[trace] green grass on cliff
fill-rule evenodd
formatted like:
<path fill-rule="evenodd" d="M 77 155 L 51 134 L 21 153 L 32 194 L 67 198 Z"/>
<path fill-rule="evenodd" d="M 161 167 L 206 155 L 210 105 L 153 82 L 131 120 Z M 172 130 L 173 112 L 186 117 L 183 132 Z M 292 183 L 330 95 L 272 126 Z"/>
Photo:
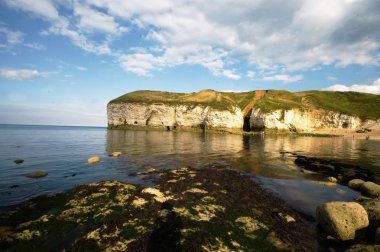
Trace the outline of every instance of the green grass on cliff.
<path fill-rule="evenodd" d="M 255 91 L 249 92 L 243 92 L 239 93 L 229 92 L 220 92 L 212 90 L 203 90 L 193 93 L 177 93 L 154 91 L 137 91 L 123 95 L 111 101 L 110 100 L 110 104 L 125 103 L 125 102 L 134 103 L 143 103 L 147 104 L 158 103 L 162 103 L 174 105 L 182 105 L 195 106 L 199 105 L 204 106 L 209 106 L 215 109 L 220 110 L 231 110 L 234 106 L 238 107 L 242 109 L 253 99 L 255 95 Z"/>
<path fill-rule="evenodd" d="M 253 107 L 258 108 L 265 112 L 270 112 L 281 109 L 287 110 L 297 108 L 301 110 L 305 110 L 322 109 L 348 115 L 357 116 L 364 120 L 380 118 L 380 95 L 352 92 L 307 91 L 301 92 L 291 92 L 283 90 L 268 90 L 265 95 Z M 219 92 L 212 90 L 203 90 L 195 93 L 177 93 L 154 91 L 137 91 L 123 95 L 111 101 L 110 104 L 127 102 L 132 103 L 143 103 L 147 104 L 158 103 L 162 103 L 174 105 L 181 105 L 194 106 L 198 105 L 211 107 L 218 110 L 231 110 L 234 105 L 243 110 L 255 96 L 255 91 L 238 93 L 230 92 Z"/>
<path fill-rule="evenodd" d="M 322 109 L 359 117 L 363 120 L 374 119 L 380 119 L 380 96 L 372 94 L 352 92 L 340 92 L 318 91 L 314 91 L 296 92 L 294 93 L 282 90 L 269 90 L 265 96 L 255 105 L 256 108 L 260 108 L 265 112 L 271 112 L 275 110 L 282 109 L 286 110 L 296 108 L 303 110 L 308 109 Z"/>

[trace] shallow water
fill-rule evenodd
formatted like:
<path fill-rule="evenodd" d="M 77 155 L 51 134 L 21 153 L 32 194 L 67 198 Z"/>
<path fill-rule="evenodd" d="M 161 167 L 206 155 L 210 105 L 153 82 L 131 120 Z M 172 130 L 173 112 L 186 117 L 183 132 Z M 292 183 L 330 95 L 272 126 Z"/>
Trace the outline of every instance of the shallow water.
<path fill-rule="evenodd" d="M 40 126 L 0 125 L 0 170 L 1 174 L 0 187 L 0 210 L 4 210 L 9 206 L 19 203 L 31 197 L 46 193 L 63 191 L 80 184 L 110 179 L 116 179 L 120 181 L 149 185 L 149 182 L 128 175 L 133 172 L 144 170 L 149 167 L 173 169 L 183 165 L 188 165 L 201 168 L 207 165 L 216 165 L 235 169 L 255 175 L 253 179 L 281 197 L 296 209 L 309 215 L 314 215 L 316 205 L 322 202 L 334 200 L 351 200 L 356 197 L 357 193 L 344 186 L 324 187 L 314 181 L 326 179 L 317 175 L 303 173 L 294 163 L 294 157 L 286 152 L 293 152 L 308 156 L 336 159 L 346 163 L 358 164 L 364 168 L 380 171 L 380 141 L 372 140 L 357 140 L 349 138 L 329 138 L 282 136 L 245 136 L 233 134 L 134 130 L 109 130 L 105 128 Z M 49 175 L 39 179 L 25 178 L 26 174 L 36 170 L 47 171 Z M 97 165 L 87 165 L 87 158 L 94 155 L 100 156 L 103 160 Z M 118 158 L 107 157 L 111 151 L 122 151 L 123 155 Z M 25 159 L 24 163 L 18 165 L 12 162 L 16 159 Z"/>

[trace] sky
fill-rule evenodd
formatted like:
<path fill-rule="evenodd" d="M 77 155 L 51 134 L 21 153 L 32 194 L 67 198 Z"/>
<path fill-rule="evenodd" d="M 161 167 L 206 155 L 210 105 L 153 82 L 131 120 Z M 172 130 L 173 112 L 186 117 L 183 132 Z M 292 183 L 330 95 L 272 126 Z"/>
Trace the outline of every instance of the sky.
<path fill-rule="evenodd" d="M 282 89 L 292 91 L 314 90 L 353 91 L 380 94 L 380 0 L 226 0 L 211 1 L 191 0 L 157 0 L 151 1 L 127 0 L 0 0 L 0 123 L 107 126 L 106 106 L 109 101 L 123 94 L 137 90 L 159 90 L 177 92 L 194 92 L 204 89 L 212 89 L 220 91 L 242 91 L 264 89 Z"/>

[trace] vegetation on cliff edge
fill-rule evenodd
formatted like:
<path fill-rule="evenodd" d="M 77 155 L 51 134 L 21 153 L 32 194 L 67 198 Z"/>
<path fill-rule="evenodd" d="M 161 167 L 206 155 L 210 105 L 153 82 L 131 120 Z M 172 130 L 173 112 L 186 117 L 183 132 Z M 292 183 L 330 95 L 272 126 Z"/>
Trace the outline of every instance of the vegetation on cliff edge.
<path fill-rule="evenodd" d="M 373 119 L 374 120 L 380 118 L 380 96 L 372 94 L 353 92 L 340 92 L 318 91 L 291 92 L 283 90 L 269 90 L 263 98 L 256 103 L 255 108 L 259 108 L 265 112 L 271 112 L 279 109 L 283 109 L 287 110 L 296 108 L 304 110 L 322 109 L 335 112 L 353 116 L 357 116 L 363 120 Z"/>
<path fill-rule="evenodd" d="M 357 116 L 364 120 L 370 119 L 375 120 L 380 118 L 380 96 L 372 94 L 353 92 L 308 91 L 300 92 L 291 92 L 283 90 L 268 90 L 264 96 L 255 103 L 254 108 L 259 108 L 264 112 L 270 112 L 281 109 L 287 110 L 294 109 L 307 110 L 322 109 L 353 116 Z M 209 106 L 218 110 L 230 110 L 234 107 L 238 107 L 243 110 L 255 97 L 255 91 L 245 92 L 220 92 L 212 90 L 200 90 L 202 91 L 191 93 L 176 93 L 156 91 L 137 91 L 125 94 L 109 102 L 110 104 L 125 103 L 142 103 L 146 104 L 163 103 L 172 105 L 203 106 Z"/>
<path fill-rule="evenodd" d="M 212 90 L 200 90 L 202 91 L 191 93 L 178 93 L 154 91 L 137 91 L 125 94 L 111 101 L 110 100 L 110 104 L 125 103 L 125 102 L 134 103 L 146 103 L 144 104 L 163 103 L 173 105 L 182 105 L 195 106 L 199 105 L 204 106 L 209 106 L 215 109 L 220 110 L 230 110 L 234 107 L 238 107 L 242 109 L 253 99 L 255 95 L 255 91 L 247 92 L 220 92 Z"/>

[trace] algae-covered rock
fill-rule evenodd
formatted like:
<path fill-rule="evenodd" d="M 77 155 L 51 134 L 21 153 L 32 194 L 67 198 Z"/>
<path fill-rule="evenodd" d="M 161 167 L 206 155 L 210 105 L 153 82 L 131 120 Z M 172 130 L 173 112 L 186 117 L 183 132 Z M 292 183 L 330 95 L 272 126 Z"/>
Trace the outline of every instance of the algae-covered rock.
<path fill-rule="evenodd" d="M 15 162 L 13 163 L 20 164 L 24 162 L 24 160 L 22 159 L 17 159 L 13 161 Z"/>
<path fill-rule="evenodd" d="M 294 251 L 310 251 L 314 247 L 310 244 L 315 241 L 308 223 L 296 212 L 290 209 L 283 201 L 264 190 L 249 177 L 232 170 L 214 169 L 204 169 L 196 170 L 189 167 L 184 167 L 173 171 L 163 170 L 159 180 L 151 187 L 145 188 L 116 181 L 104 181 L 81 186 L 64 193 L 38 199 L 33 199 L 0 217 L 0 248 L 6 251 L 146 251 L 150 248 L 155 251 L 167 251 L 171 248 L 178 248 L 183 251 L 201 251 L 205 250 L 218 251 L 273 251 L 282 246 Z M 288 223 L 275 216 L 280 211 L 297 219 L 297 222 Z M 275 232 L 276 239 L 269 239 L 268 232 Z M 167 182 L 176 179 L 175 183 Z"/>
<path fill-rule="evenodd" d="M 380 185 L 377 184 L 372 182 L 365 182 L 360 186 L 360 190 L 362 193 L 364 195 L 372 197 L 380 197 Z"/>
<path fill-rule="evenodd" d="M 367 211 L 370 225 L 374 227 L 380 227 L 380 198 L 375 198 L 377 199 L 373 199 L 362 202 L 361 204 L 364 208 Z"/>
<path fill-rule="evenodd" d="M 353 179 L 348 182 L 348 186 L 352 189 L 356 190 L 360 189 L 360 188 L 362 185 L 363 184 L 366 182 L 360 179 Z"/>
<path fill-rule="evenodd" d="M 360 229 L 367 227 L 369 224 L 368 216 L 366 211 L 360 204 L 353 202 L 329 202 L 319 205 L 317 208 L 316 214 L 317 220 L 321 227 L 329 234 L 336 238 L 344 241 L 347 240 L 351 240 L 355 238 L 355 232 Z"/>
<path fill-rule="evenodd" d="M 26 177 L 30 178 L 34 178 L 35 179 L 47 176 L 48 174 L 47 172 L 39 171 L 34 171 L 36 172 L 32 172 L 26 175 Z"/>

